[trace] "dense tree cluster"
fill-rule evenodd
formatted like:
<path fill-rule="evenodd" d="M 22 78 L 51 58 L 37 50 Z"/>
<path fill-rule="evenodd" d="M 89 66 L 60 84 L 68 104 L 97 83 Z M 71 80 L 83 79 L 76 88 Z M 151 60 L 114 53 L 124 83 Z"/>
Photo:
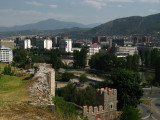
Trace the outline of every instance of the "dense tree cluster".
<path fill-rule="evenodd" d="M 134 55 L 132 56 L 130 55 L 126 57 L 127 61 L 126 62 L 126 68 L 129 70 L 133 70 L 134 72 L 138 72 L 139 70 L 139 56 L 138 55 Z"/>
<path fill-rule="evenodd" d="M 86 65 L 87 53 L 86 49 L 82 49 L 81 51 L 74 51 L 73 53 L 73 57 L 74 65 L 73 63 L 74 68 L 85 68 Z"/>
<path fill-rule="evenodd" d="M 139 50 L 139 54 L 141 61 L 143 67 L 145 64 L 145 67 L 150 67 L 155 68 L 156 64 L 156 60 L 157 58 L 160 54 L 158 53 L 158 49 L 154 49 L 150 51 L 148 50 Z"/>
<path fill-rule="evenodd" d="M 160 85 L 160 55 L 158 51 L 158 49 L 154 49 L 150 51 L 148 50 L 140 50 L 139 53 L 141 59 L 142 65 L 143 66 L 150 68 L 154 68 L 155 70 L 155 79 L 151 82 L 155 85 Z"/>
<path fill-rule="evenodd" d="M 63 66 L 63 65 L 60 59 L 58 58 L 62 55 L 68 55 L 71 53 L 65 53 L 58 50 L 54 50 L 38 49 L 30 49 L 29 57 L 30 56 L 32 61 L 32 65 L 34 63 L 48 63 L 53 64 L 52 66 L 56 69 L 57 69 Z M 13 60 L 14 62 L 12 63 L 18 67 L 23 68 L 24 68 L 24 67 L 26 63 L 26 54 L 25 50 L 21 49 L 17 49 L 13 51 L 14 56 Z"/>
<path fill-rule="evenodd" d="M 132 106 L 124 106 L 124 108 L 122 110 L 122 114 L 120 118 L 120 120 L 142 120 L 141 117 L 141 115 L 139 109 Z"/>
<path fill-rule="evenodd" d="M 160 56 L 157 56 L 156 62 L 154 63 L 156 63 L 155 68 L 155 84 L 160 85 Z"/>
<path fill-rule="evenodd" d="M 124 69 L 121 69 L 119 68 L 112 71 L 111 75 L 112 87 L 117 89 L 118 93 L 118 107 L 120 108 L 124 108 L 122 107 L 128 105 L 132 106 L 137 107 L 137 106 L 140 102 L 140 99 L 143 95 L 143 90 L 140 84 L 143 81 L 140 79 L 140 75 L 138 73 L 134 72 Z"/>
<path fill-rule="evenodd" d="M 87 105 L 95 105 L 95 102 L 96 92 L 95 88 L 91 87 L 87 87 L 86 89 L 78 89 L 74 84 L 70 83 L 68 85 L 62 88 L 57 89 L 56 94 L 57 95 L 64 98 L 64 100 L 69 101 L 67 102 L 72 102 L 82 106 Z"/>
<path fill-rule="evenodd" d="M 121 109 L 125 106 L 129 106 L 128 105 L 136 107 L 140 102 L 140 99 L 143 95 L 143 90 L 141 85 L 139 84 L 143 81 L 140 78 L 139 74 L 136 72 L 135 72 L 128 70 L 120 68 L 116 68 L 118 69 L 114 69 L 111 73 L 111 77 L 106 80 L 102 82 L 99 82 L 92 86 L 96 89 L 99 88 L 105 88 L 106 86 L 108 87 L 117 89 L 118 95 L 117 94 L 118 100 L 118 109 Z"/>
<path fill-rule="evenodd" d="M 112 54 L 96 54 L 92 56 L 91 57 L 91 58 L 89 62 L 90 67 L 93 69 L 101 70 L 107 72 L 109 72 L 116 68 L 125 68 L 130 70 L 137 71 L 135 72 L 139 71 L 139 56 L 137 55 L 129 56 L 125 59 L 128 59 L 126 60 L 123 58 L 119 58 Z"/>

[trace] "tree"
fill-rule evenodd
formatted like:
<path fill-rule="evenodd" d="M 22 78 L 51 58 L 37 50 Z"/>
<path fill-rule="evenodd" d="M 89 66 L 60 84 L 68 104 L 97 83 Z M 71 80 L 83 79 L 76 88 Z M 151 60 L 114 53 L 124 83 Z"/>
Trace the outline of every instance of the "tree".
<path fill-rule="evenodd" d="M 144 65 L 145 57 L 145 51 L 143 50 L 139 50 L 139 52 L 138 52 L 141 60 L 142 66 Z"/>
<path fill-rule="evenodd" d="M 91 87 L 93 86 L 88 86 L 87 88 L 83 89 L 77 89 L 75 85 L 71 83 L 68 83 L 67 86 L 66 86 L 62 88 L 57 89 L 56 94 L 59 96 L 64 98 L 64 100 L 71 102 L 75 102 L 73 103 L 77 104 L 81 106 L 88 105 L 95 105 L 96 97 L 96 92 L 95 88 Z"/>
<path fill-rule="evenodd" d="M 14 71 L 11 70 L 11 66 L 9 65 L 5 66 L 4 69 L 3 74 L 6 75 L 14 75 Z"/>
<path fill-rule="evenodd" d="M 87 55 L 87 51 L 84 49 L 80 50 L 82 51 L 77 51 L 77 50 L 73 52 L 73 58 L 74 64 L 72 65 L 76 68 L 85 68 L 86 64 Z"/>
<path fill-rule="evenodd" d="M 122 115 L 120 116 L 120 120 L 142 120 L 141 117 L 141 115 L 139 109 L 136 108 L 132 106 L 124 106 L 122 110 Z"/>
<path fill-rule="evenodd" d="M 79 43 L 72 43 L 72 47 L 74 47 L 81 48 L 81 44 Z"/>
<path fill-rule="evenodd" d="M 115 68 L 122 67 L 120 68 L 125 68 L 126 64 L 126 63 L 123 58 L 117 58 L 115 55 L 111 54 L 97 54 L 99 53 L 96 54 L 91 56 L 91 59 L 89 60 L 89 64 L 92 69 L 94 69 L 101 70 L 106 72 L 110 71 Z"/>
<path fill-rule="evenodd" d="M 117 89 L 118 93 L 118 106 L 120 109 L 127 105 L 132 105 L 130 106 L 138 107 L 136 106 L 140 103 L 140 99 L 143 95 L 143 90 L 140 84 L 142 81 L 139 74 L 125 69 L 122 69 L 118 68 L 120 69 L 115 69 L 111 74 L 112 86 Z"/>
<path fill-rule="evenodd" d="M 75 74 L 66 72 L 62 74 L 62 81 L 68 82 L 71 78 L 73 78 L 74 75 Z"/>
<path fill-rule="evenodd" d="M 154 78 L 152 77 L 148 77 L 146 80 L 146 81 L 151 88 L 151 94 L 152 92 L 152 86 L 154 83 Z"/>
<path fill-rule="evenodd" d="M 63 65 L 62 61 L 58 58 L 56 53 L 53 49 L 51 52 L 50 64 L 51 63 L 53 68 L 58 69 L 63 66 Z"/>
<path fill-rule="evenodd" d="M 160 57 L 159 55 L 156 59 L 156 63 L 155 72 L 155 83 L 158 85 L 160 85 Z"/>
<path fill-rule="evenodd" d="M 135 72 L 139 72 L 139 56 L 137 55 L 133 55 L 132 64 L 132 70 Z"/>
<path fill-rule="evenodd" d="M 151 64 L 154 69 L 156 66 L 156 61 L 158 54 L 159 56 L 158 49 L 153 49 L 151 52 Z"/>
<path fill-rule="evenodd" d="M 132 65 L 133 57 L 130 55 L 129 55 L 126 57 L 127 61 L 126 66 L 128 70 L 132 70 Z"/>
<path fill-rule="evenodd" d="M 79 79 L 80 81 L 78 82 L 83 83 L 84 86 L 85 81 L 86 83 L 88 79 L 86 75 L 84 74 L 82 74 L 82 76 L 81 74 Z"/>
<path fill-rule="evenodd" d="M 148 67 L 149 67 L 150 63 L 151 63 L 151 59 L 150 52 L 151 51 L 147 50 L 145 52 L 145 59 L 144 63 L 145 61 L 145 66 Z"/>
<path fill-rule="evenodd" d="M 132 56 L 130 55 L 126 57 L 127 60 L 126 65 L 127 63 L 126 68 L 129 70 L 133 70 L 131 71 L 138 72 L 139 70 L 139 56 L 138 55 L 134 55 Z"/>

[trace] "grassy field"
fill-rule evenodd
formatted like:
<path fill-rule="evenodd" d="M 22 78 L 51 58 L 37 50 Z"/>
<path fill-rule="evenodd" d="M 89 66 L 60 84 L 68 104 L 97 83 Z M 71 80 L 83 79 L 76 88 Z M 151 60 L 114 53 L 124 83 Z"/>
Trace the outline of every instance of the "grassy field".
<path fill-rule="evenodd" d="M 26 79 L 29 77 L 22 77 L 14 76 L 2 75 L 0 79 L 0 120 L 23 120 L 21 119 L 28 120 L 75 120 L 75 118 L 74 116 L 68 117 L 64 117 L 55 112 L 52 112 L 50 111 L 46 108 L 42 108 L 30 105 L 29 103 L 28 105 L 28 101 L 31 101 L 31 97 L 30 99 L 29 94 L 27 91 L 28 85 L 31 81 L 30 79 Z"/>
<path fill-rule="evenodd" d="M 0 62 L 0 72 L 1 74 L 4 68 L 7 64 L 3 63 Z"/>
<path fill-rule="evenodd" d="M 11 103 L 16 103 L 24 101 L 27 101 L 29 98 L 26 91 L 26 84 L 24 83 L 28 82 L 24 80 L 25 78 L 26 77 L 21 77 L 13 76 L 3 75 L 2 77 L 1 75 L 0 84 L 0 106 L 5 105 Z"/>

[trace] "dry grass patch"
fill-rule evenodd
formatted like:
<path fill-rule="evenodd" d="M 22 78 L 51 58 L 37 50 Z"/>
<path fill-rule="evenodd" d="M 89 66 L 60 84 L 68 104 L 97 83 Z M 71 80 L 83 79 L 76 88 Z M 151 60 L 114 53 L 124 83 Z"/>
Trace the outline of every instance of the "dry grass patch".
<path fill-rule="evenodd" d="M 27 103 L 22 103 L 20 104 L 11 104 L 7 106 L 4 106 L 0 108 L 0 120 L 64 120 L 61 117 L 56 115 L 55 113 L 51 112 L 44 108 L 41 108 L 26 104 Z"/>
<path fill-rule="evenodd" d="M 0 106 L 4 106 L 11 103 L 18 103 L 23 101 L 27 101 L 29 100 L 29 96 L 27 92 L 26 91 L 26 82 L 28 82 L 24 80 L 23 81 L 24 77 L 11 76 L 5 75 L 1 77 L 0 82 Z"/>

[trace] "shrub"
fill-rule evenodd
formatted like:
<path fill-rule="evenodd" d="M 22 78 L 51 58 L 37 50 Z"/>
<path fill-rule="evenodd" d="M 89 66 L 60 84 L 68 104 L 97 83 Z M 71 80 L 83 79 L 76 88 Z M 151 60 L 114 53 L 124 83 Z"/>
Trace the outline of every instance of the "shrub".
<path fill-rule="evenodd" d="M 75 74 L 66 72 L 62 74 L 62 81 L 68 82 L 71 78 L 73 78 L 74 75 Z"/>
<path fill-rule="evenodd" d="M 12 75 L 10 76 L 14 75 L 14 71 L 11 70 L 11 66 L 9 65 L 7 66 L 5 66 L 4 69 L 3 74 L 6 75 Z"/>
<path fill-rule="evenodd" d="M 77 112 L 75 107 L 74 106 L 74 105 L 68 103 L 61 97 L 56 96 L 56 97 L 53 98 L 53 101 L 55 105 L 55 110 L 56 112 L 64 117 L 77 116 Z"/>

